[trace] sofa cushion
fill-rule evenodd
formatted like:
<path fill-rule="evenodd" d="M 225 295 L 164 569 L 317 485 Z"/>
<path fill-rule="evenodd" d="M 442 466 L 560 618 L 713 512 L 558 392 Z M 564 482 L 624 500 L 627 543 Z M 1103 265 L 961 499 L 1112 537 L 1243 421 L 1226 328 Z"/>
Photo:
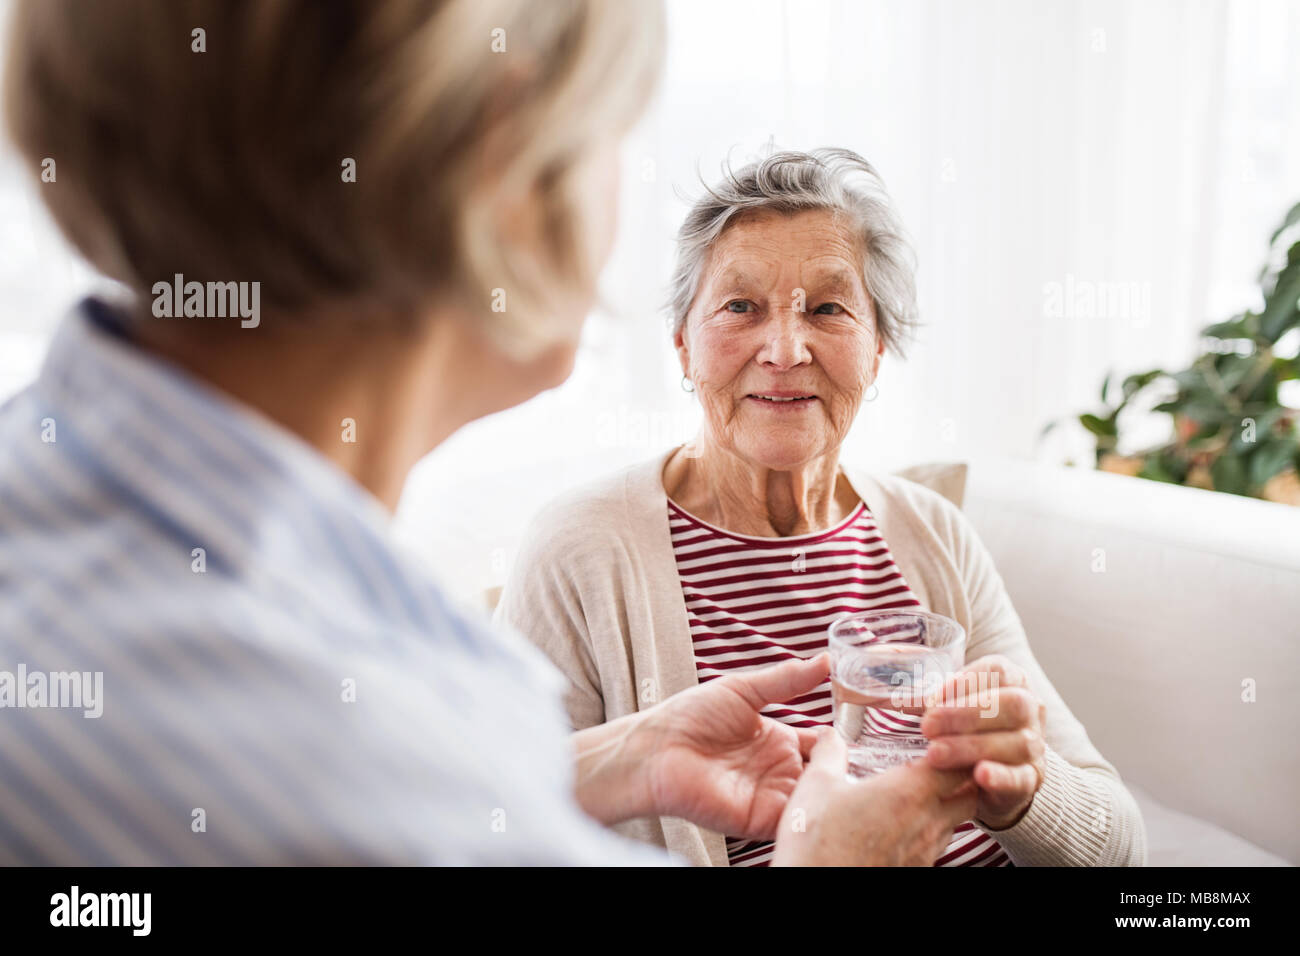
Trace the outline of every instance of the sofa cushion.
<path fill-rule="evenodd" d="M 1155 800 L 1149 793 L 1129 781 L 1126 785 L 1139 805 L 1147 830 L 1149 866 L 1291 866 L 1288 861 L 1245 839 L 1200 818 L 1174 810 Z"/>
<path fill-rule="evenodd" d="M 899 476 L 928 487 L 947 498 L 960 509 L 963 505 L 965 494 L 968 466 L 962 462 L 939 462 L 913 465 L 894 472 Z"/>
<path fill-rule="evenodd" d="M 1294 745 L 1294 728 L 1300 724 L 1300 701 L 1288 686 L 1300 663 L 1300 508 L 1228 494 L 1094 471 L 1015 461 L 974 459 L 964 510 L 992 555 L 1022 621 L 1035 657 L 1098 749 L 1130 785 L 1138 785 L 1170 807 L 1238 835 L 1290 861 L 1300 863 L 1300 832 L 1293 823 L 1300 800 L 1300 752 Z"/>

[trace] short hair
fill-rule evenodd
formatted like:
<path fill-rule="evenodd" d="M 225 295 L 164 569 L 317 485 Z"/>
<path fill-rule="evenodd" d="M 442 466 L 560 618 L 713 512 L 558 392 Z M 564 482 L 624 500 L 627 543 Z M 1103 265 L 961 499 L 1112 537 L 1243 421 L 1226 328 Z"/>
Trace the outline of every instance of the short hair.
<path fill-rule="evenodd" d="M 705 193 L 690 209 L 678 233 L 676 263 L 671 283 L 669 307 L 674 335 L 682 330 L 698 291 L 703 268 L 718 238 L 731 226 L 756 213 L 794 214 L 802 211 L 824 209 L 846 219 L 860 246 L 862 278 L 875 310 L 878 333 L 888 349 L 902 357 L 904 343 L 918 325 L 914 257 L 879 175 L 867 160 L 845 148 L 821 148 L 810 152 L 778 151 L 735 172 L 726 165 L 721 183 L 705 187 Z"/>
<path fill-rule="evenodd" d="M 11 29 L 6 80 L 6 112 L 10 133 L 32 169 L 48 157 L 56 160 L 56 180 L 40 191 L 64 233 L 97 268 L 141 294 L 177 272 L 201 281 L 261 279 L 263 304 L 292 314 L 329 303 L 360 301 L 414 314 L 438 297 L 455 296 L 507 346 L 535 352 L 560 333 L 548 304 L 575 280 L 595 282 L 595 264 L 586 261 L 578 169 L 591 146 L 629 128 L 649 98 L 661 67 L 664 28 L 662 4 L 605 0 L 115 0 L 18 0 Z M 476 190 L 490 141 L 502 190 L 541 187 L 546 262 L 507 254 Z M 491 311 L 495 288 L 509 290 L 509 309 Z M 355 160 L 355 182 L 342 181 L 347 159 Z"/>

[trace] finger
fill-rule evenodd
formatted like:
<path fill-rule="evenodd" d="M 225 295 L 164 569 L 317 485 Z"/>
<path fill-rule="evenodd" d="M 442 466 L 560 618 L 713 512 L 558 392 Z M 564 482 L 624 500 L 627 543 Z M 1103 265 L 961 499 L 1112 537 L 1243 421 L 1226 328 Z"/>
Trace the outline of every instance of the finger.
<path fill-rule="evenodd" d="M 986 793 L 996 796 L 1016 796 L 1035 793 L 1038 783 L 1038 773 L 1034 766 L 1028 763 L 1013 765 L 988 761 L 978 763 L 974 769 L 975 781 Z"/>
<path fill-rule="evenodd" d="M 800 753 L 805 762 L 810 759 L 812 751 L 818 740 L 818 728 L 793 728 L 798 738 L 798 742 Z"/>
<path fill-rule="evenodd" d="M 1028 675 L 1019 665 L 1002 655 L 995 654 L 982 657 L 966 664 L 944 681 L 941 699 L 947 700 L 964 693 L 970 694 L 1005 686 L 1028 687 Z"/>
<path fill-rule="evenodd" d="M 964 822 L 974 819 L 978 804 L 979 789 L 973 785 L 968 788 L 958 792 L 951 797 L 940 801 L 939 810 L 948 826 L 954 828 Z"/>
<path fill-rule="evenodd" d="M 822 727 L 817 730 L 817 740 L 812 750 L 806 771 L 820 772 L 843 777 L 847 772 L 847 747 L 841 735 L 831 727 Z"/>
<path fill-rule="evenodd" d="M 829 677 L 830 665 L 829 654 L 823 653 L 809 660 L 791 660 L 750 673 L 735 675 L 724 679 L 735 683 L 757 709 L 768 704 L 784 702 L 813 691 Z"/>
<path fill-rule="evenodd" d="M 926 736 L 932 738 L 948 734 L 980 733 L 995 730 L 1037 726 L 1040 703 L 1036 696 L 1026 688 L 1004 687 L 992 692 L 981 694 L 978 699 L 963 697 L 927 709 L 921 723 L 921 731 Z"/>
<path fill-rule="evenodd" d="M 933 798 L 944 801 L 962 797 L 967 794 L 974 794 L 978 788 L 974 785 L 970 772 L 965 769 L 950 770 L 931 767 L 924 760 L 916 762 L 886 773 L 905 772 L 914 777 L 919 799 Z"/>
<path fill-rule="evenodd" d="M 972 775 L 966 779 L 965 783 L 960 786 L 950 795 L 942 799 L 947 800 L 962 798 L 968 795 L 972 795 L 978 797 L 980 790 L 979 785 Z"/>
<path fill-rule="evenodd" d="M 1002 685 L 1023 686 L 1027 685 L 1027 673 L 1021 666 L 1002 654 L 993 654 L 984 656 L 966 664 L 962 670 L 968 673 L 977 674 L 981 673 L 998 674 Z"/>
<path fill-rule="evenodd" d="M 925 759 L 928 764 L 937 769 L 955 769 L 974 766 L 983 759 L 1009 765 L 1028 763 L 1038 758 L 1041 753 L 1041 739 L 1035 731 L 999 731 L 995 732 L 942 737 L 932 740 L 927 748 Z"/>

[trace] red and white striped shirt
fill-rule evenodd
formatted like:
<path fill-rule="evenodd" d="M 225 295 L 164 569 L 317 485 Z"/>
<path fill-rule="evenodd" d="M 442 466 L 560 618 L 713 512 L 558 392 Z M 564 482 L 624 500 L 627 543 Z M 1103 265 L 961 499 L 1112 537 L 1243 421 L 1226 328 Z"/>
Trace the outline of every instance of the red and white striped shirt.
<path fill-rule="evenodd" d="M 738 535 L 707 524 L 669 501 L 670 532 L 693 640 L 699 682 L 794 658 L 809 658 L 826 649 L 829 624 L 846 612 L 921 606 L 899 571 L 865 502 L 833 530 L 798 536 L 773 538 Z M 958 827 L 936 866 L 998 866 L 1012 863 L 997 841 L 968 821 Z M 763 714 L 793 726 L 810 727 L 831 724 L 833 707 L 829 680 L 807 695 L 764 708 Z M 734 866 L 765 866 L 771 862 L 771 842 L 727 838 L 728 861 Z"/>

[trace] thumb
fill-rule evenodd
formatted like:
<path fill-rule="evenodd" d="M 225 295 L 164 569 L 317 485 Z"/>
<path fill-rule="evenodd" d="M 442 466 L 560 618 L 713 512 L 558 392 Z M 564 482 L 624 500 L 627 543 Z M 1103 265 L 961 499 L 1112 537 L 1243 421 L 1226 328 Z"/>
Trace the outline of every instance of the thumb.
<path fill-rule="evenodd" d="M 734 679 L 757 710 L 768 704 L 784 702 L 811 692 L 828 678 L 830 669 L 830 654 L 822 653 L 809 660 L 791 660 L 742 675 L 735 675 Z"/>
<path fill-rule="evenodd" d="M 968 770 L 937 770 L 928 766 L 922 760 L 889 772 L 901 771 L 913 775 L 917 784 L 914 799 L 919 810 L 932 814 L 948 826 L 954 828 L 961 823 L 973 818 L 977 804 L 979 791 Z"/>
<path fill-rule="evenodd" d="M 931 767 L 920 760 L 909 765 L 908 769 L 920 779 L 921 795 L 941 801 L 946 801 L 963 798 L 968 795 L 975 795 L 978 789 L 973 780 L 971 771 L 967 768 L 952 770 L 939 770 Z"/>
<path fill-rule="evenodd" d="M 939 807 L 939 811 L 944 821 L 954 828 L 961 823 L 974 818 L 978 804 L 978 788 L 972 787 L 966 790 L 959 791 L 957 795 L 941 800 Z"/>
<path fill-rule="evenodd" d="M 813 748 L 806 771 L 818 771 L 842 777 L 847 774 L 847 747 L 841 735 L 831 727 L 824 727 L 819 730 L 817 743 Z"/>

